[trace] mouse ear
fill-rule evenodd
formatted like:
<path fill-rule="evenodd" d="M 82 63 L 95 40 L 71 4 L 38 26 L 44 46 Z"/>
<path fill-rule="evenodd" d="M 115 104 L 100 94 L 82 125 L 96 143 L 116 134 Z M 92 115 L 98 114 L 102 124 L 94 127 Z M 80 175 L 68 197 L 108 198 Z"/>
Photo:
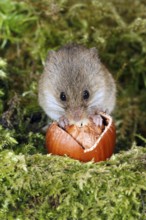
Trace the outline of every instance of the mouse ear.
<path fill-rule="evenodd" d="M 98 56 L 98 52 L 96 48 L 94 47 L 90 49 L 90 53 L 94 56 Z"/>
<path fill-rule="evenodd" d="M 47 56 L 46 61 L 49 61 L 51 59 L 49 58 L 53 56 L 57 53 L 55 51 L 52 50 L 48 51 L 48 52 Z"/>

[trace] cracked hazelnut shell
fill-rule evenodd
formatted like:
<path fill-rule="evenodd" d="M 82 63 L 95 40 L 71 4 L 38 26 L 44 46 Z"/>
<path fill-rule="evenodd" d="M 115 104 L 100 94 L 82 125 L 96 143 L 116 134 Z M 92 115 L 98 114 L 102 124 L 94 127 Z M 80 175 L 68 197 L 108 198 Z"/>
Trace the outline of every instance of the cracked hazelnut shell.
<path fill-rule="evenodd" d="M 116 136 L 116 132 L 114 123 L 111 117 L 111 116 L 108 115 L 104 113 L 100 113 L 100 114 L 103 119 L 104 125 L 100 128 L 92 124 L 87 125 L 89 126 L 78 127 L 75 125 L 68 126 L 65 130 L 59 127 L 56 122 L 53 122 L 49 128 L 48 129 L 46 135 L 46 145 L 48 153 L 50 153 L 54 155 L 59 155 L 61 156 L 66 155 L 72 158 L 85 162 L 93 160 L 95 162 L 103 161 L 107 159 L 108 158 L 110 158 L 113 153 L 115 145 Z"/>

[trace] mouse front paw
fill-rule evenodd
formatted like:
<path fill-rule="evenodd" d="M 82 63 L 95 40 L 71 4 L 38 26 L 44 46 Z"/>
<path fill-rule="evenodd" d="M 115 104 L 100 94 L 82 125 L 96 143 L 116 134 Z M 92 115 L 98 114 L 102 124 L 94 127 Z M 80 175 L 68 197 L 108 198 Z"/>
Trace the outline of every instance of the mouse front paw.
<path fill-rule="evenodd" d="M 61 116 L 59 119 L 58 124 L 60 127 L 65 128 L 65 126 L 69 125 L 69 121 L 65 116 Z"/>
<path fill-rule="evenodd" d="M 95 115 L 91 115 L 89 116 L 93 121 L 96 125 L 101 127 L 103 123 L 103 121 L 102 117 L 98 114 L 93 114 Z"/>

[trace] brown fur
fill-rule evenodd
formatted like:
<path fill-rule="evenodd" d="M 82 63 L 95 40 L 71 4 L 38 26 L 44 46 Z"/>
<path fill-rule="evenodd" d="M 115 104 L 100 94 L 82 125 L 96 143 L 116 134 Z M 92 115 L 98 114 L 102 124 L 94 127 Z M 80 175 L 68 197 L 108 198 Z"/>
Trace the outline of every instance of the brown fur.
<path fill-rule="evenodd" d="M 39 84 L 39 102 L 42 107 L 45 111 L 47 115 L 53 119 L 58 120 L 60 116 L 65 116 L 69 117 L 76 109 L 80 109 L 82 112 L 82 117 L 86 118 L 90 114 L 92 114 L 99 110 L 106 111 L 107 109 L 110 114 L 115 106 L 116 92 L 116 88 L 114 80 L 112 76 L 99 60 L 97 50 L 94 48 L 88 49 L 82 46 L 71 44 L 73 45 L 68 45 L 55 52 L 51 51 L 48 56 L 46 62 L 44 72 L 41 77 Z M 83 100 L 82 94 L 84 90 L 89 90 L 90 96 L 88 100 Z M 60 100 L 60 92 L 65 92 L 67 100 L 64 102 Z M 52 103 L 55 98 L 55 105 L 50 105 L 51 99 L 49 102 L 49 93 L 53 98 Z M 53 110 L 59 116 L 53 116 Z M 58 109 L 57 104 L 59 107 Z"/>

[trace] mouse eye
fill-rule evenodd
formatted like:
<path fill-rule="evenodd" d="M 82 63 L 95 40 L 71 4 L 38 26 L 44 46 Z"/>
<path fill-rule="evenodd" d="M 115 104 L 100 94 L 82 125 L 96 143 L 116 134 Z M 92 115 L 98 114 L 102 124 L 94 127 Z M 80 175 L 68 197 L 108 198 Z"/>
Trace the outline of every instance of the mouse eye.
<path fill-rule="evenodd" d="M 66 96 L 64 92 L 61 92 L 60 94 L 60 98 L 62 101 L 66 101 Z"/>
<path fill-rule="evenodd" d="M 90 95 L 88 90 L 84 90 L 83 93 L 83 99 L 86 100 L 88 99 Z"/>

